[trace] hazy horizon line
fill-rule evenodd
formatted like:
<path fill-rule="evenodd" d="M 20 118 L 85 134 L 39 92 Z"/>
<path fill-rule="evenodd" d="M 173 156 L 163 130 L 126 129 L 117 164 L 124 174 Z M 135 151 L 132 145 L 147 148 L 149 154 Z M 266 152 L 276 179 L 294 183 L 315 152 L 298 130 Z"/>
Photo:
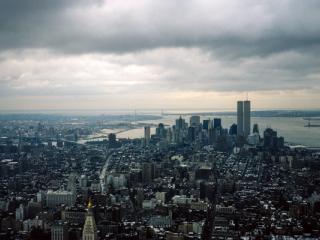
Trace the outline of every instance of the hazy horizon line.
<path fill-rule="evenodd" d="M 0 114 L 30 114 L 35 113 L 39 114 L 56 113 L 61 113 L 65 114 L 67 112 L 74 112 L 72 113 L 79 112 L 100 112 L 101 115 L 104 112 L 130 112 L 138 114 L 142 112 L 158 112 L 164 114 L 167 112 L 178 111 L 189 111 L 192 113 L 191 111 L 202 111 L 210 113 L 211 112 L 236 112 L 236 107 L 233 108 L 132 108 L 100 109 L 10 109 L 12 110 L 4 109 L 0 109 Z M 251 111 L 319 111 L 320 108 L 252 108 Z"/>

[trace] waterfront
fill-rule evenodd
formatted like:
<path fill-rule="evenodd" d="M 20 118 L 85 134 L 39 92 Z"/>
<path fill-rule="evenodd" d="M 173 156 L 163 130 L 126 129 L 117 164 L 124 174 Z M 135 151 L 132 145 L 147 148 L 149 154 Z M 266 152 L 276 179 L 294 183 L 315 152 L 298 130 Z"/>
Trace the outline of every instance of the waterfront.
<path fill-rule="evenodd" d="M 263 134 L 264 128 L 270 127 L 277 131 L 279 136 L 283 136 L 286 142 L 297 144 L 301 144 L 306 146 L 315 147 L 320 147 L 320 128 L 316 127 L 311 128 L 305 127 L 307 122 L 302 118 L 290 117 L 251 117 L 251 126 L 255 123 L 259 124 L 260 134 Z M 229 128 L 232 124 L 237 122 L 236 116 L 205 116 L 200 119 L 213 119 L 214 117 L 222 119 L 222 124 L 224 128 Z M 162 119 L 162 123 L 173 125 L 176 118 L 180 116 L 169 116 Z M 136 135 L 128 135 L 129 138 L 139 137 Z M 188 120 L 190 116 L 184 116 Z M 143 133 L 142 129 L 141 131 L 142 135 Z M 154 122 L 155 121 L 149 121 Z"/>
<path fill-rule="evenodd" d="M 320 147 L 320 127 L 305 127 L 307 121 L 302 118 L 298 117 L 251 117 L 251 126 L 256 122 L 259 126 L 261 136 L 265 128 L 270 127 L 277 131 L 279 136 L 283 136 L 286 142 L 294 144 L 299 144 L 311 147 Z M 95 136 L 94 140 L 101 140 L 104 138 L 96 138 L 101 135 L 105 135 L 112 132 L 117 133 L 117 138 L 142 138 L 144 134 L 144 129 L 141 127 L 133 129 L 126 130 L 116 129 L 106 129 L 102 130 L 104 134 L 98 133 Z M 236 116 L 224 116 L 214 115 L 208 116 L 202 116 L 200 120 L 206 119 L 221 118 L 223 127 L 229 129 L 232 124 L 236 122 Z M 175 124 L 175 119 L 179 118 L 179 115 L 168 115 L 158 120 L 142 121 L 138 123 L 153 124 L 163 123 L 170 126 Z M 155 127 L 151 127 L 151 134 L 155 134 Z M 187 120 L 189 119 L 190 115 L 186 115 L 182 116 Z M 81 140 L 82 143 L 86 141 Z"/>

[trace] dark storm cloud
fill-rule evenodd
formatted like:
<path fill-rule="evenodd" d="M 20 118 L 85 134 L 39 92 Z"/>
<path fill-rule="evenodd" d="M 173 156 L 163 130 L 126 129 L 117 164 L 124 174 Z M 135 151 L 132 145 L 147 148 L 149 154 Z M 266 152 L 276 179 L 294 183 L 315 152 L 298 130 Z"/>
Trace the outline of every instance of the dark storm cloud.
<path fill-rule="evenodd" d="M 4 50 L 32 48 L 46 48 L 50 49 L 55 47 L 52 44 L 52 37 L 55 36 L 59 39 L 64 38 L 63 28 L 58 27 L 63 24 L 59 19 L 62 15 L 61 14 L 68 9 L 78 6 L 80 4 L 84 6 L 88 4 L 89 2 L 82 0 L 67 0 L 69 1 L 61 0 L 42 0 L 44 1 L 32 0 L 21 1 L 17 0 L 4 0 L 0 2 L 0 49 Z M 69 28 L 69 26 L 65 26 L 65 30 Z"/>
<path fill-rule="evenodd" d="M 236 1 L 182 0 L 159 1 L 149 0 L 126 1 L 100 0 L 0 0 L 0 96 L 14 106 L 17 96 L 34 98 L 33 103 L 41 102 L 45 97 L 78 96 L 112 96 L 125 104 L 138 96 L 143 99 L 151 94 L 165 96 L 169 93 L 183 96 L 192 91 L 205 94 L 218 92 L 239 94 L 243 91 L 276 91 L 280 89 L 289 92 L 304 90 L 314 93 L 319 90 L 320 70 L 320 1 L 298 1 L 276 0 L 265 1 L 247 0 Z M 159 97 L 155 102 L 161 102 Z"/>
<path fill-rule="evenodd" d="M 210 50 L 226 57 L 258 55 L 266 55 L 289 50 L 306 51 L 310 50 L 319 52 L 320 36 L 320 29 L 317 25 L 320 21 L 320 1 L 229 1 L 225 3 L 221 1 L 116 1 L 56 0 L 52 1 L 46 0 L 42 1 L 30 0 L 23 1 L 15 0 L 3 0 L 0 4 L 0 47 L 1 51 L 13 49 L 38 48 L 49 49 L 64 53 L 115 52 L 129 52 L 162 47 L 198 47 Z"/>

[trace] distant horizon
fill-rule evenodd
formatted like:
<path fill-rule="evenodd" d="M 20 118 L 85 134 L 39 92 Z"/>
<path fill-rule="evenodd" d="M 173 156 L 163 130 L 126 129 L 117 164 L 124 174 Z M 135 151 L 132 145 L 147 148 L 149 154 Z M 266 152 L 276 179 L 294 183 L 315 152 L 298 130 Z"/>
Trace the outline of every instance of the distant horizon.
<path fill-rule="evenodd" d="M 92 114 L 92 113 L 96 112 L 96 115 L 101 115 L 109 113 L 115 115 L 118 113 L 119 115 L 124 114 L 134 114 L 136 111 L 136 114 L 152 114 L 159 113 L 159 115 L 164 114 L 173 114 L 171 115 L 179 114 L 213 113 L 236 113 L 236 108 L 169 108 L 165 109 L 151 108 L 123 109 L 24 109 L 0 110 L 0 114 L 60 114 L 67 115 L 66 112 L 73 112 L 68 115 L 84 114 L 87 112 Z M 269 111 L 314 111 L 320 111 L 320 108 L 301 109 L 297 108 L 253 108 L 250 112 Z"/>

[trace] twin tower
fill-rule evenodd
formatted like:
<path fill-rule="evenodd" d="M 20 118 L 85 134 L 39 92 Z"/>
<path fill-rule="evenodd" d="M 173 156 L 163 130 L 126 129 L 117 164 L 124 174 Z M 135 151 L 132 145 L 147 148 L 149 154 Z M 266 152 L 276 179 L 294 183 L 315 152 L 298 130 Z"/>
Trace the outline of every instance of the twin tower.
<path fill-rule="evenodd" d="M 247 101 L 238 101 L 237 104 L 237 135 L 239 136 L 248 137 L 250 134 L 251 124 L 250 120 L 251 116 L 250 112 L 251 112 L 251 105 L 249 100 L 245 100 Z"/>

